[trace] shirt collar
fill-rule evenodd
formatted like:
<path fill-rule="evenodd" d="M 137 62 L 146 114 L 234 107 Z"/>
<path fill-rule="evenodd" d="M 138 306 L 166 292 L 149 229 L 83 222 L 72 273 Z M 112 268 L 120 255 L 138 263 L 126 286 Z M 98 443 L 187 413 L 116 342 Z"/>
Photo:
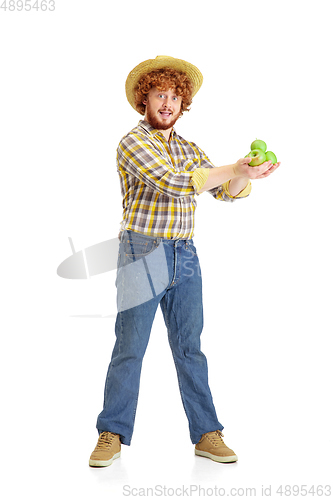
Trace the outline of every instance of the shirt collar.
<path fill-rule="evenodd" d="M 147 132 L 152 135 L 159 135 L 163 138 L 164 138 L 163 134 L 157 129 L 156 129 L 146 121 L 144 120 L 140 120 L 138 125 L 142 128 Z M 172 128 L 170 136 L 170 140 L 172 140 L 176 134 L 176 132 L 174 128 Z"/>

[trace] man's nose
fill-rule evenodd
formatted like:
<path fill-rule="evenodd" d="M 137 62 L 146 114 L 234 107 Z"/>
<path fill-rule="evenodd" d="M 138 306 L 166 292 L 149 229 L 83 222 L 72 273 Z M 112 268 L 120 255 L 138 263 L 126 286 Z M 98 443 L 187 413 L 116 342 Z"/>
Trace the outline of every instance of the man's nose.
<path fill-rule="evenodd" d="M 171 107 L 172 102 L 172 98 L 171 97 L 167 97 L 164 103 L 164 106 L 167 108 Z"/>

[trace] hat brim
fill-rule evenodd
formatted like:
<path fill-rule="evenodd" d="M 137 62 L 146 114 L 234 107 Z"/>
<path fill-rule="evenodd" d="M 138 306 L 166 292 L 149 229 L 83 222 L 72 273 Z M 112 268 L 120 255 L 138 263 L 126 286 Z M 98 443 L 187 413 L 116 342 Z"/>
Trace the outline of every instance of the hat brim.
<path fill-rule="evenodd" d="M 168 56 L 158 56 L 154 59 L 150 59 L 143 62 L 136 66 L 129 74 L 126 80 L 125 87 L 127 99 L 133 108 L 137 111 L 135 104 L 135 94 L 134 90 L 138 82 L 142 76 L 155 70 L 168 67 L 176 70 L 185 73 L 192 83 L 193 87 L 193 92 L 192 97 L 198 92 L 203 82 L 203 76 L 198 68 L 192 64 L 180 59 L 178 59 Z"/>

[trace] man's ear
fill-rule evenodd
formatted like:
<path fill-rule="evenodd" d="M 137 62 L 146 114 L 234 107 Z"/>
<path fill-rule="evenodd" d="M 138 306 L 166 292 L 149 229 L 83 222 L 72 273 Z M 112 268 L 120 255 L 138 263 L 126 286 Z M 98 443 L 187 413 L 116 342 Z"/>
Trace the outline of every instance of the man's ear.
<path fill-rule="evenodd" d="M 145 105 L 147 104 L 147 99 L 145 99 L 141 102 Z"/>

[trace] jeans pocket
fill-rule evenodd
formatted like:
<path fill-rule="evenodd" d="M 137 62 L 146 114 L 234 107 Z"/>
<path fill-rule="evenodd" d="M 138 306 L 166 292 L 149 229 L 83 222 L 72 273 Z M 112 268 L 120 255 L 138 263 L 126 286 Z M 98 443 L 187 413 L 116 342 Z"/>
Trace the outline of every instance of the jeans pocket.
<path fill-rule="evenodd" d="M 192 240 L 187 240 L 185 246 L 186 250 L 190 252 L 193 256 L 197 256 L 197 253 L 195 245 L 194 245 Z"/>
<path fill-rule="evenodd" d="M 123 243 L 123 247 L 126 258 L 128 260 L 136 261 L 137 260 L 147 256 L 152 252 L 158 247 L 158 243 L 156 239 L 139 234 L 128 233 L 124 239 Z"/>

